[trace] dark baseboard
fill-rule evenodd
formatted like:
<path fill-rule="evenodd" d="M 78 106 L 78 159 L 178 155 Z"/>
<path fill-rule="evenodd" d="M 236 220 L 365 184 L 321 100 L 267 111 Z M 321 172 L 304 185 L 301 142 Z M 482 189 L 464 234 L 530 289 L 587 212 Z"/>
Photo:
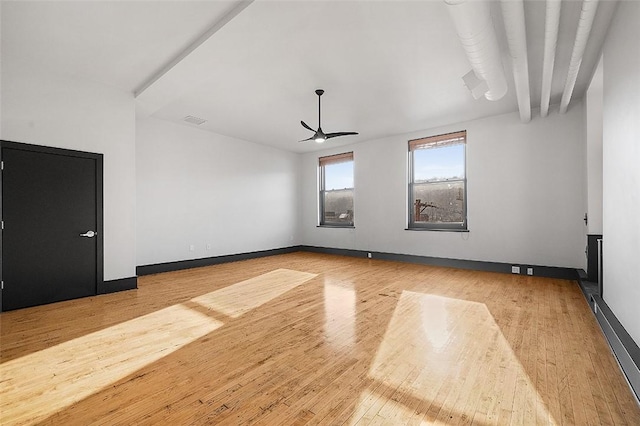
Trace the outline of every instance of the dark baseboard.
<path fill-rule="evenodd" d="M 583 270 L 585 269 L 577 269 L 576 271 L 578 275 L 578 279 L 586 281 L 588 278 L 587 273 Z"/>
<path fill-rule="evenodd" d="M 505 273 L 512 274 L 511 266 L 520 266 L 521 275 L 526 275 L 527 268 L 534 268 L 534 276 L 574 280 L 578 280 L 579 276 L 577 270 L 573 268 L 555 267 L 521 264 L 479 261 L 422 256 L 381 252 L 371 252 L 358 250 L 301 245 L 267 250 L 204 258 L 139 266 L 135 270 L 138 276 L 147 275 L 219 264 L 301 251 L 363 258 L 367 258 L 370 252 L 372 259 L 395 261 L 472 270 Z"/>
<path fill-rule="evenodd" d="M 636 400 L 640 401 L 640 348 L 622 325 L 603 299 L 599 296 L 593 294 L 594 312 L 597 320 L 631 388 L 635 395 Z"/>
<path fill-rule="evenodd" d="M 577 269 L 578 277 L 578 283 L 580 288 L 587 303 L 592 311 L 594 311 L 595 307 L 592 296 L 594 295 L 598 295 L 597 283 L 594 283 L 588 280 L 588 276 L 585 270 L 581 269 Z"/>
<path fill-rule="evenodd" d="M 292 253 L 300 250 L 298 245 L 290 247 L 243 253 L 204 258 L 147 265 L 139 266 L 135 269 L 138 276 L 167 272 L 206 266 L 251 259 L 281 254 Z"/>
<path fill-rule="evenodd" d="M 535 265 L 479 261 L 433 257 L 381 252 L 371 252 L 359 250 L 330 248 L 313 246 L 299 246 L 299 250 L 304 251 L 358 257 L 367 258 L 370 252 L 372 259 L 386 260 L 413 263 L 426 265 L 447 267 L 470 270 L 505 273 L 512 274 L 511 270 L 512 266 L 520 266 L 520 275 L 526 275 L 527 268 L 533 268 L 534 272 L 533 276 L 574 280 L 578 280 L 578 274 L 575 268 L 554 267 Z"/>
<path fill-rule="evenodd" d="M 98 294 L 105 294 L 128 290 L 137 289 L 137 277 L 129 277 L 120 279 L 104 281 L 102 285 L 98 289 Z"/>

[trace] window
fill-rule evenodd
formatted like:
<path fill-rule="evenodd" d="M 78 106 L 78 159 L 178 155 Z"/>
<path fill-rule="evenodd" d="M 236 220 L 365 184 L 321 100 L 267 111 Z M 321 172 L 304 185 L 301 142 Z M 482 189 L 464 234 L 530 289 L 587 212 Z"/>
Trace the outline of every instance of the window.
<path fill-rule="evenodd" d="M 353 152 L 350 152 L 331 156 L 319 158 L 319 175 L 320 191 L 319 195 L 320 217 L 320 226 L 353 226 L 354 206 Z"/>
<path fill-rule="evenodd" d="M 467 231 L 466 200 L 466 167 L 465 163 L 466 131 L 453 133 L 409 141 L 409 229 L 454 230 Z"/>

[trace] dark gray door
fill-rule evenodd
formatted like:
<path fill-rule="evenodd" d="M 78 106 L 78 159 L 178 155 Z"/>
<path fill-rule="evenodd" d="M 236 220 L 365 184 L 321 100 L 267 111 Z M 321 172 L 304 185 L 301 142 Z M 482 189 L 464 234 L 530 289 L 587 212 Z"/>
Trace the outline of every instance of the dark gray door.
<path fill-rule="evenodd" d="M 30 146 L 23 149 L 4 143 L 2 150 L 2 218 L 4 227 L 2 237 L 2 310 L 9 310 L 93 295 L 97 294 L 98 279 L 102 280 L 101 217 L 101 187 L 102 159 L 101 155 L 45 148 L 39 151 Z"/>

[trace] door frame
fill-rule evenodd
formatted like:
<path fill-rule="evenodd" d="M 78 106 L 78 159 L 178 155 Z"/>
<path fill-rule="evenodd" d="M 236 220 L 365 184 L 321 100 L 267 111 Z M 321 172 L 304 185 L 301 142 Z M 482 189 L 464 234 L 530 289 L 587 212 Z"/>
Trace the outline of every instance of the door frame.
<path fill-rule="evenodd" d="M 95 282 L 96 295 L 104 293 L 104 235 L 103 190 L 103 154 L 38 145 L 4 140 L 0 140 L 0 161 L 2 161 L 2 149 L 5 148 L 56 155 L 89 159 L 94 160 L 96 165 L 96 222 L 97 226 L 96 245 L 96 284 Z M 0 280 L 3 280 L 3 263 L 4 241 L 0 246 Z M 0 216 L 3 211 L 2 196 L 2 173 L 0 173 Z M 2 290 L 0 293 L 0 312 L 3 312 L 2 305 Z"/>

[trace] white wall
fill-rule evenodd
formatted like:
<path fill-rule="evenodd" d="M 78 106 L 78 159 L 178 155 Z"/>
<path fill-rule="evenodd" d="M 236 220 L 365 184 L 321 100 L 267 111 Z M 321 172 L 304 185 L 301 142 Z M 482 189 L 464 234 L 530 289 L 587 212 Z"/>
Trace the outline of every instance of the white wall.
<path fill-rule="evenodd" d="M 610 27 L 603 53 L 604 89 L 603 128 L 603 203 L 604 299 L 635 341 L 640 345 L 640 282 L 636 268 L 640 257 L 640 226 L 638 221 L 640 217 L 640 78 L 640 56 L 637 51 L 640 38 L 640 2 L 622 1 L 619 5 Z"/>
<path fill-rule="evenodd" d="M 554 112 L 544 119 L 538 118 L 527 124 L 521 123 L 517 112 L 409 134 L 391 137 L 303 155 L 301 170 L 302 182 L 302 242 L 307 245 L 366 250 L 460 259 L 585 268 L 584 243 L 586 229 L 582 220 L 584 212 L 584 177 L 583 108 L 579 101 L 563 117 Z M 406 231 L 407 213 L 407 140 L 449 132 L 467 129 L 468 233 L 450 232 Z M 317 228 L 317 157 L 354 150 L 355 198 L 354 205 L 355 229 Z"/>
<path fill-rule="evenodd" d="M 2 55 L 1 139 L 26 143 L 78 150 L 104 154 L 104 279 L 109 280 L 135 276 L 135 110 L 135 103 L 132 95 L 123 91 L 88 81 L 57 75 L 49 71 L 23 65 L 19 59 Z"/>
<path fill-rule="evenodd" d="M 215 134 L 190 127 L 150 118 L 138 118 L 136 127 L 137 195 L 137 265 L 143 265 L 240 253 L 286 247 L 299 244 L 297 236 L 298 218 L 298 155 L 257 144 Z M 192 244 L 195 251 L 189 251 Z"/>
<path fill-rule="evenodd" d="M 603 134 L 603 74 L 602 59 L 600 61 L 584 99 L 585 104 L 586 150 L 586 180 L 588 224 L 588 234 L 602 234 L 603 220 L 603 209 L 602 205 L 603 189 L 603 144 L 602 140 Z"/>

